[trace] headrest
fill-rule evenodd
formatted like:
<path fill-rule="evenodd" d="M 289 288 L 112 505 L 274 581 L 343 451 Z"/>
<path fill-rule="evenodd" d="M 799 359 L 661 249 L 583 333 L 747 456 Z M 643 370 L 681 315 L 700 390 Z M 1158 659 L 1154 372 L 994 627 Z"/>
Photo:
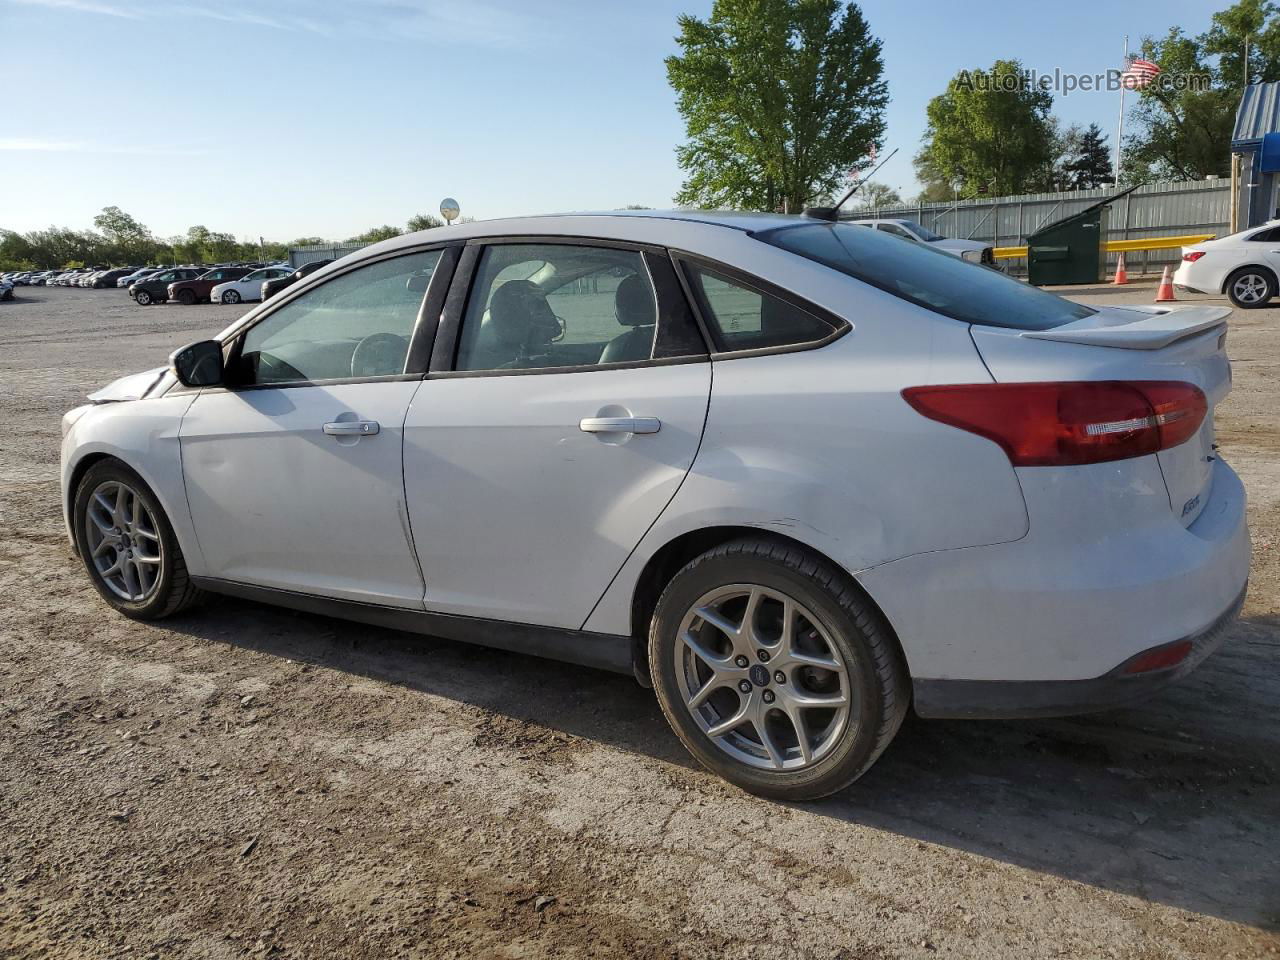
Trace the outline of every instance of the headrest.
<path fill-rule="evenodd" d="M 542 289 L 529 280 L 518 279 L 505 282 L 494 292 L 489 305 L 490 323 L 498 340 L 505 344 L 518 347 L 533 347 L 549 344 L 562 331 Z"/>
<path fill-rule="evenodd" d="M 627 327 L 651 326 L 656 324 L 656 310 L 652 288 L 645 277 L 637 274 L 631 274 L 621 281 L 615 293 L 615 314 L 619 324 Z"/>

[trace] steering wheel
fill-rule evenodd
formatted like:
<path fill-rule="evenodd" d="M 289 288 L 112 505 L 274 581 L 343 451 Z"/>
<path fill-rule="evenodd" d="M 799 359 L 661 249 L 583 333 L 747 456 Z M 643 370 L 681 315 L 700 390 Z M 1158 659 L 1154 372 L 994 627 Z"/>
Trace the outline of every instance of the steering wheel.
<path fill-rule="evenodd" d="M 402 336 L 384 332 L 369 335 L 360 340 L 354 349 L 351 360 L 351 373 L 353 377 L 367 377 L 391 375 L 402 373 L 408 347 L 408 339 Z"/>

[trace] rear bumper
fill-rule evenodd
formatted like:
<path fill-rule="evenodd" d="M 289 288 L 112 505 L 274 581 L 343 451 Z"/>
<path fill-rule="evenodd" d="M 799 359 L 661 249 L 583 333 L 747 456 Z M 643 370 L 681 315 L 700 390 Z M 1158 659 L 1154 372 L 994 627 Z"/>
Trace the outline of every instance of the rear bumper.
<path fill-rule="evenodd" d="M 1171 509 L 1155 456 L 1070 469 L 1069 477 L 1051 468 L 1023 470 L 1022 481 L 1031 520 L 1028 536 L 1014 542 L 915 555 L 861 572 L 856 578 L 881 608 L 899 637 L 917 692 L 917 711 L 926 716 L 996 717 L 1077 713 L 1102 709 L 1140 697 L 1188 671 L 1212 650 L 1217 633 L 1233 616 L 1248 580 L 1251 550 L 1245 517 L 1246 495 L 1238 476 L 1222 461 L 1215 459 L 1201 514 L 1186 528 Z M 1120 676 L 1122 665 L 1142 652 L 1195 637 L 1196 650 L 1167 674 Z"/>
<path fill-rule="evenodd" d="M 1123 663 L 1101 677 L 1081 680 L 1021 682 L 923 679 L 913 681 L 914 710 L 922 717 L 944 719 L 1004 719 L 1074 715 L 1122 707 L 1148 697 L 1189 673 L 1221 646 L 1244 603 L 1246 591 L 1242 592 L 1205 630 L 1181 639 L 1191 643 L 1193 649 L 1184 660 L 1174 667 L 1137 674 L 1126 674 Z"/>

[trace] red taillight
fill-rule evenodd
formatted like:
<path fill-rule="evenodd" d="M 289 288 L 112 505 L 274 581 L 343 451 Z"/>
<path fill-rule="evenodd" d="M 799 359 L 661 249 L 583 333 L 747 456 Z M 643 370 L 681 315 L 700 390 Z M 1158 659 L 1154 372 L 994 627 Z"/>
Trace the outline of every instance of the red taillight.
<path fill-rule="evenodd" d="M 1183 662 L 1193 650 L 1193 644 L 1188 640 L 1183 640 L 1145 651 L 1132 658 L 1122 666 L 1121 672 L 1125 674 L 1135 674 L 1170 668 Z"/>
<path fill-rule="evenodd" d="M 902 392 L 910 406 L 926 417 L 985 437 L 1002 446 L 1014 466 L 1058 466 L 1088 464 L 1140 456 L 1176 446 L 1197 433 L 1208 410 L 1204 393 L 1193 384 L 1176 381 L 1087 381 L 1071 382 L 969 384 L 911 387 Z"/>
<path fill-rule="evenodd" d="M 1194 262 L 1196 261 L 1205 255 L 1205 251 L 1191 251 L 1182 255 L 1182 260 L 1186 262 Z"/>

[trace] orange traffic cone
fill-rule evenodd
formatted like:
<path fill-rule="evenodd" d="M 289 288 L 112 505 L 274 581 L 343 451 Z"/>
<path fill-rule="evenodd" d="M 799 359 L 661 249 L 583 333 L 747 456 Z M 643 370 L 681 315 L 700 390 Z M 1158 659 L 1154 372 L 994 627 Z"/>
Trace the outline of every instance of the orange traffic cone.
<path fill-rule="evenodd" d="M 1161 281 L 1156 296 L 1155 303 L 1176 301 L 1171 277 L 1170 268 L 1167 264 L 1164 268 Z"/>
<path fill-rule="evenodd" d="M 1127 285 L 1128 283 L 1124 253 L 1120 252 L 1118 259 L 1113 284 L 1116 285 Z"/>

